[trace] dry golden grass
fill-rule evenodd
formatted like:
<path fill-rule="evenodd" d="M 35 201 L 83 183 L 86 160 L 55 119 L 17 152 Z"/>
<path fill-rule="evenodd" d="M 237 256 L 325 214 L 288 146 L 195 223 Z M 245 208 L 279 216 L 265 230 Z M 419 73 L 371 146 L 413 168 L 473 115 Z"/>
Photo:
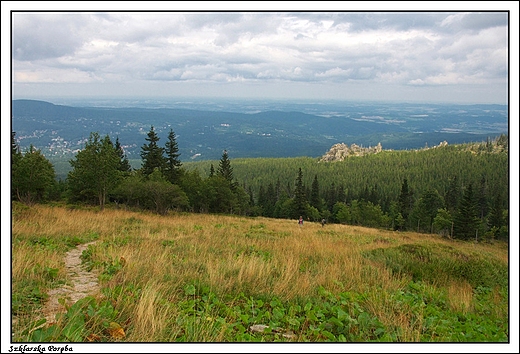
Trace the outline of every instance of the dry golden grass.
<path fill-rule="evenodd" d="M 459 282 L 454 282 L 452 281 L 447 288 L 448 298 L 449 304 L 452 310 L 458 311 L 462 313 L 466 313 L 472 309 L 473 289 L 469 283 L 465 281 Z"/>
<path fill-rule="evenodd" d="M 106 209 L 103 213 L 36 206 L 37 211 L 28 219 L 13 223 L 13 236 L 23 235 L 57 237 L 95 233 L 107 246 L 97 245 L 96 260 L 125 258 L 128 264 L 127 275 L 131 277 L 130 270 L 135 269 L 136 278 L 144 274 L 152 278 L 166 273 L 181 279 L 198 278 L 201 264 L 206 271 L 212 286 L 226 291 L 240 284 L 259 283 L 254 287 L 271 291 L 279 296 L 290 298 L 307 294 L 318 285 L 328 286 L 337 281 L 344 282 L 347 288 L 361 288 L 384 284 L 395 278 L 383 271 L 371 272 L 363 271 L 367 266 L 359 253 L 364 250 L 418 241 L 424 242 L 427 235 L 384 231 L 356 226 L 328 225 L 323 229 L 318 223 L 307 223 L 300 229 L 293 220 L 253 219 L 201 214 L 162 216 Z M 267 261 L 259 255 L 243 253 L 249 248 L 271 255 Z M 278 274 L 278 281 L 269 289 L 264 279 L 272 278 L 274 273 Z M 125 237 L 136 240 L 120 246 L 117 240 Z M 163 247 L 161 241 L 173 242 L 173 247 Z M 227 273 L 235 276 L 223 279 Z M 127 222 L 134 219 L 140 221 L 136 223 Z"/>
<path fill-rule="evenodd" d="M 134 325 L 131 336 L 127 339 L 132 342 L 132 337 L 140 340 L 143 338 L 148 338 L 152 341 L 159 334 L 164 332 L 171 318 L 175 318 L 175 313 L 160 304 L 162 290 L 162 286 L 152 280 L 146 284 L 141 293 L 132 316 Z"/>
<path fill-rule="evenodd" d="M 42 249 L 37 252 L 34 252 L 34 247 L 25 242 L 21 242 L 14 246 L 13 244 L 12 270 L 11 274 L 13 282 L 23 280 L 33 280 L 37 282 L 42 282 L 43 273 L 41 270 L 47 267 L 58 269 L 58 278 L 63 277 L 65 273 L 64 266 L 64 262 L 62 257 L 51 250 L 46 249 Z"/>
<path fill-rule="evenodd" d="M 364 305 L 386 325 L 404 329 L 399 341 L 419 341 L 423 318 L 410 318 L 408 308 L 398 306 L 387 296 L 409 284 L 410 278 L 393 274 L 387 269 L 364 258 L 361 252 L 411 243 L 454 245 L 454 241 L 446 240 L 434 235 L 379 230 L 357 226 L 331 224 L 323 227 L 318 223 L 307 222 L 301 229 L 295 220 L 288 220 L 200 214 L 172 214 L 167 216 L 107 209 L 102 212 L 36 205 L 30 209 L 15 215 L 12 226 L 13 240 L 13 283 L 18 282 L 39 264 L 59 269 L 59 278 L 64 278 L 62 257 L 64 250 L 37 249 L 27 244 L 26 239 L 42 237 L 59 240 L 65 237 L 75 237 L 86 242 L 95 236 L 98 240 L 92 247 L 92 263 L 99 264 L 125 259 L 123 268 L 101 286 L 111 289 L 120 286 L 142 289 L 140 294 L 122 294 L 114 302 L 116 307 L 133 319 L 132 332 L 126 340 L 133 341 L 168 341 L 178 335 L 178 329 L 170 320 L 176 317 L 175 307 L 169 305 L 183 296 L 185 285 L 195 283 L 204 284 L 217 294 L 273 295 L 285 301 L 314 296 L 320 286 L 333 292 L 350 291 L 368 294 Z M 463 312 L 472 310 L 472 290 L 470 284 L 453 282 L 446 288 L 452 309 Z M 466 251 L 485 252 L 507 263 L 507 249 L 502 245 L 460 243 L 455 246 Z M 224 333 L 214 333 L 209 319 L 209 323 L 198 323 L 202 337 L 217 341 L 223 338 Z M 503 301 L 497 291 L 496 301 Z M 126 297 L 134 299 L 131 304 Z"/>

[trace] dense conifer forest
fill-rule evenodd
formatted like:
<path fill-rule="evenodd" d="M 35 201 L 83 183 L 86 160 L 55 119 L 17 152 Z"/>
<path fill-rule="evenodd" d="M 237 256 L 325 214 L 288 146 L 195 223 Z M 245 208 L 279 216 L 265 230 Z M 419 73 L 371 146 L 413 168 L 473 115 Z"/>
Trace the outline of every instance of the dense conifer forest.
<path fill-rule="evenodd" d="M 18 146 L 12 131 L 12 199 L 28 204 L 59 201 L 78 206 L 84 204 L 98 205 L 101 210 L 107 206 L 150 211 L 161 214 L 172 212 L 220 213 L 295 219 L 301 216 L 307 221 L 327 223 L 341 223 L 397 230 L 411 230 L 428 233 L 438 233 L 448 237 L 463 239 L 508 239 L 509 175 L 508 140 L 504 135 L 479 143 L 453 145 L 402 151 L 384 150 L 376 154 L 350 157 L 343 161 L 326 162 L 310 157 L 286 158 L 246 158 L 234 159 L 224 150 L 219 161 L 181 162 L 175 132 L 171 129 L 167 142 L 161 142 L 152 125 L 141 147 L 142 168 L 132 168 L 118 138 L 114 144 L 108 135 L 103 137 L 93 131 L 82 150 L 69 162 L 72 167 L 65 180 L 57 179 L 52 165 L 38 150 L 31 146 L 25 151 Z"/>

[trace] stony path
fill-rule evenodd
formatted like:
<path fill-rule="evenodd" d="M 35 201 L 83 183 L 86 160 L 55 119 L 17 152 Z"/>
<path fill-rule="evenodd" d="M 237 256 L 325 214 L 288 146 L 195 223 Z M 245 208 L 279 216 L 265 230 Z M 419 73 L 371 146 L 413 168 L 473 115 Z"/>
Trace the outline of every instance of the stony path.
<path fill-rule="evenodd" d="M 71 305 L 80 299 L 99 291 L 99 286 L 96 273 L 85 271 L 84 265 L 82 266 L 80 257 L 82 253 L 87 247 L 95 242 L 90 243 L 82 244 L 66 253 L 64 261 L 67 272 L 72 282 L 72 286 L 66 285 L 60 288 L 52 289 L 48 292 L 49 298 L 43 308 L 43 312 L 48 324 L 54 323 L 56 314 L 61 313 L 65 313 L 66 309 L 58 301 L 59 298 L 65 298 L 67 305 Z"/>

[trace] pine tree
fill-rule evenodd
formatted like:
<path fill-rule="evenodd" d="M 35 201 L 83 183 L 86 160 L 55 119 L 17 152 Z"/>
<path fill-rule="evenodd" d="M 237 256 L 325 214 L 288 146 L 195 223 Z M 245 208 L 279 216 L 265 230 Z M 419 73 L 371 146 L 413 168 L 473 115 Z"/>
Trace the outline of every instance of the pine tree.
<path fill-rule="evenodd" d="M 473 190 L 473 186 L 470 182 L 464 191 L 460 204 L 454 219 L 454 238 L 463 239 L 467 240 L 473 238 L 475 236 L 479 221 L 478 212 L 478 205 Z"/>
<path fill-rule="evenodd" d="M 428 188 L 422 195 L 419 199 L 418 203 L 416 207 L 416 216 L 423 228 L 427 232 L 432 232 L 433 223 L 439 209 L 443 208 L 444 202 L 436 189 Z"/>
<path fill-rule="evenodd" d="M 322 205 L 320 195 L 318 178 L 316 173 L 315 176 L 311 186 L 310 201 L 310 205 L 314 207 L 318 210 L 322 210 Z"/>
<path fill-rule="evenodd" d="M 332 182 L 328 189 L 326 193 L 326 201 L 327 207 L 330 212 L 332 212 L 335 204 L 338 200 L 337 194 L 337 190 L 334 182 Z"/>
<path fill-rule="evenodd" d="M 399 196 L 398 205 L 399 206 L 398 210 L 404 220 L 407 220 L 411 209 L 410 204 L 410 197 L 411 197 L 408 185 L 408 182 L 406 178 L 405 178 L 402 184 L 401 191 Z"/>
<path fill-rule="evenodd" d="M 445 201 L 446 208 L 450 213 L 454 214 L 458 207 L 458 205 L 461 193 L 460 194 L 460 189 L 457 176 L 455 176 L 450 180 L 449 184 L 447 192 L 446 190 Z"/>
<path fill-rule="evenodd" d="M 179 158 L 180 156 L 178 145 L 176 140 L 176 136 L 173 130 L 171 129 L 168 136 L 168 140 L 165 145 L 166 161 L 165 177 L 173 184 L 178 183 L 180 175 L 180 169 L 182 164 Z"/>
<path fill-rule="evenodd" d="M 483 174 L 480 181 L 480 185 L 478 199 L 478 215 L 482 221 L 485 217 L 487 215 L 489 210 L 488 201 L 487 190 L 486 179 L 484 175 Z"/>
<path fill-rule="evenodd" d="M 237 186 L 236 182 L 233 181 L 234 178 L 233 173 L 233 169 L 230 162 L 227 151 L 225 150 L 224 150 L 217 169 L 217 173 L 218 175 L 223 177 L 229 184 L 233 191 L 234 190 L 235 190 Z"/>
<path fill-rule="evenodd" d="M 379 204 L 379 196 L 378 187 L 376 183 L 375 186 L 371 188 L 368 200 L 369 201 L 374 204 L 374 205 Z"/>
<path fill-rule="evenodd" d="M 249 201 L 249 205 L 250 207 L 254 207 L 255 205 L 254 195 L 253 191 L 252 186 L 250 186 L 246 189 L 248 190 Z M 245 187 L 244 185 L 244 189 L 245 191 Z"/>
<path fill-rule="evenodd" d="M 118 155 L 120 159 L 119 171 L 124 172 L 131 172 L 132 168 L 131 167 L 128 159 L 125 153 L 123 148 L 120 143 L 118 137 L 116 137 L 115 148 L 115 150 Z"/>
<path fill-rule="evenodd" d="M 157 135 L 152 125 L 151 128 L 147 135 L 146 141 L 148 141 L 148 144 L 144 144 L 141 149 L 141 157 L 143 161 L 142 168 L 142 172 L 144 176 L 148 176 L 152 174 L 155 169 L 157 169 L 161 172 L 165 171 L 166 165 L 166 161 L 163 155 L 165 148 L 159 147 L 158 143 L 160 139 Z"/>
<path fill-rule="evenodd" d="M 20 153 L 20 148 L 15 138 L 16 133 L 13 131 L 12 130 L 11 137 L 11 161 L 12 165 L 19 161 L 22 156 L 21 151 Z"/>
<path fill-rule="evenodd" d="M 258 190 L 257 199 L 257 205 L 262 208 L 262 214 L 263 216 L 267 216 L 268 197 L 266 193 L 265 189 L 263 185 L 260 185 Z"/>
<path fill-rule="evenodd" d="M 337 190 L 336 197 L 339 202 L 347 203 L 347 195 L 345 191 L 345 187 L 341 184 L 342 185 L 338 185 Z"/>
<path fill-rule="evenodd" d="M 494 197 L 491 202 L 490 210 L 489 211 L 488 223 L 487 225 L 492 231 L 493 229 L 494 237 L 498 239 L 507 239 L 508 233 L 506 232 L 508 223 L 507 217 L 503 217 L 507 214 L 507 209 L 503 209 L 503 195 L 502 191 L 497 191 Z"/>
<path fill-rule="evenodd" d="M 303 169 L 299 168 L 294 191 L 294 203 L 295 217 L 303 216 L 305 219 L 307 212 L 307 204 L 308 204 L 306 196 L 305 189 L 303 182 L 303 175 L 302 170 Z"/>

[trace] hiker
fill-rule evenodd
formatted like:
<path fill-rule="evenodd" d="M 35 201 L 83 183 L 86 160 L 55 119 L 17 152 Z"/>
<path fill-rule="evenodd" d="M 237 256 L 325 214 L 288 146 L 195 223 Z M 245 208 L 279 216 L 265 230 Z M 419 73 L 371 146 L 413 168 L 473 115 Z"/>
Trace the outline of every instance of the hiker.
<path fill-rule="evenodd" d="M 304 223 L 303 218 L 301 215 L 300 218 L 299 217 L 298 223 L 300 227 L 303 226 L 303 221 Z"/>
<path fill-rule="evenodd" d="M 324 226 L 326 222 L 327 221 L 323 218 L 321 221 L 322 227 L 324 227 Z"/>

